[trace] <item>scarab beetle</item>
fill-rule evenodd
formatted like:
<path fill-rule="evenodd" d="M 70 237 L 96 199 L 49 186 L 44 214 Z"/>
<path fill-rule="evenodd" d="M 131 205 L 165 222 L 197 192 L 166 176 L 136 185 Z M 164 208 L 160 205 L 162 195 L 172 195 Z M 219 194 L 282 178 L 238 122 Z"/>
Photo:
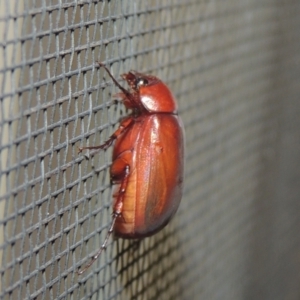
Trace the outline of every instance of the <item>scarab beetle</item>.
<path fill-rule="evenodd" d="M 97 63 L 105 69 L 115 84 L 121 91 L 118 96 L 127 108 L 132 110 L 131 114 L 122 120 L 119 127 L 104 144 L 99 146 L 79 148 L 79 152 L 88 149 L 105 149 L 114 144 L 110 174 L 112 183 L 115 184 L 112 223 L 102 246 L 89 263 L 83 269 L 79 270 L 78 274 L 85 272 L 99 256 L 106 247 L 109 238 L 113 231 L 117 237 L 133 239 L 138 239 L 150 236 L 162 229 L 167 224 L 177 210 L 182 196 L 184 169 L 184 129 L 180 118 L 177 113 L 177 104 L 169 88 L 161 80 L 154 76 L 132 71 L 121 76 L 128 84 L 130 89 L 126 89 L 119 84 L 105 65 Z"/>

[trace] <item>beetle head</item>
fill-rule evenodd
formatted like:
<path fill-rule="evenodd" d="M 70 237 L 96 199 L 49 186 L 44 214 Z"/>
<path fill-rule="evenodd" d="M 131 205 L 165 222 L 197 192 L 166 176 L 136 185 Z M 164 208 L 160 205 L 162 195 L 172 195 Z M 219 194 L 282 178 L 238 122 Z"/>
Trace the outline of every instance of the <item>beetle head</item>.
<path fill-rule="evenodd" d="M 121 75 L 124 80 L 126 80 L 132 91 L 137 92 L 139 91 L 140 87 L 144 86 L 144 87 L 153 85 L 159 83 L 160 81 L 157 77 L 150 75 L 143 74 L 136 71 L 131 71 L 128 73 L 124 73 L 126 74 Z"/>
<path fill-rule="evenodd" d="M 130 71 L 130 72 L 123 74 L 122 77 L 125 81 L 126 80 L 131 89 L 131 95 L 134 100 L 136 108 L 145 109 L 149 112 L 162 113 L 177 113 L 177 106 L 174 98 L 168 87 L 164 84 L 161 80 L 154 76 L 141 73 L 134 71 Z"/>

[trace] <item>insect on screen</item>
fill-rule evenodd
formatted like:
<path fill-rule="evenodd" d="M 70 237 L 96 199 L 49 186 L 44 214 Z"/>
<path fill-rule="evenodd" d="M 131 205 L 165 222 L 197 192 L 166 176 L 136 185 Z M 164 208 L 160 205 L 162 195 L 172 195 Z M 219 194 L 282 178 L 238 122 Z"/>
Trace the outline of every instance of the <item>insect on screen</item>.
<path fill-rule="evenodd" d="M 300 54 L 300 3 L 296 0 L 279 1 L 187 0 L 137 1 L 133 0 L 31 1 L 2 0 L 0 4 L 0 299 L 272 299 L 299 299 L 300 193 L 299 183 L 300 157 L 300 104 L 299 100 Z M 154 75 L 167 84 L 178 102 L 179 112 L 185 127 L 185 171 L 183 196 L 177 213 L 166 227 L 151 237 L 139 240 L 110 239 L 106 250 L 86 272 L 79 276 L 76 271 L 89 262 L 104 241 L 112 219 L 113 192 L 110 177 L 112 147 L 102 151 L 78 154 L 78 147 L 100 145 L 118 128 L 120 120 L 130 113 L 115 94 L 120 92 L 103 68 L 99 68 L 97 61 L 104 62 L 121 85 L 127 87 L 121 75 L 131 70 Z"/>

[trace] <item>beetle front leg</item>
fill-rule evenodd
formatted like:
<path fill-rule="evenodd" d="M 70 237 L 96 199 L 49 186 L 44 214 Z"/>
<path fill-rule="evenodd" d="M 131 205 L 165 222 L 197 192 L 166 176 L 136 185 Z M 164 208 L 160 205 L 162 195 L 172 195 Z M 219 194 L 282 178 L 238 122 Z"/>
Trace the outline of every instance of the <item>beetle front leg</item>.
<path fill-rule="evenodd" d="M 110 136 L 108 140 L 101 145 L 96 146 L 84 147 L 79 147 L 78 149 L 78 153 L 80 153 L 84 150 L 94 150 L 99 149 L 106 150 L 114 141 L 116 139 L 122 134 L 130 128 L 130 127 L 133 123 L 133 119 L 131 116 L 127 118 L 123 119 L 118 129 Z"/>

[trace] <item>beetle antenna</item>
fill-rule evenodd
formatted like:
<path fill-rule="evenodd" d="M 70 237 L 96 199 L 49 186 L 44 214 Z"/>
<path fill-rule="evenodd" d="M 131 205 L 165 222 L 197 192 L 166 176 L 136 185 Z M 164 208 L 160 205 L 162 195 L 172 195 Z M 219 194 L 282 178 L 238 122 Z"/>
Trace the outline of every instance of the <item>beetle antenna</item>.
<path fill-rule="evenodd" d="M 129 99 L 131 99 L 131 95 L 132 96 L 130 92 L 126 89 L 120 85 L 113 75 L 112 75 L 110 71 L 106 66 L 106 65 L 100 62 L 96 62 L 100 65 L 99 66 L 104 68 L 115 84 Z"/>
<path fill-rule="evenodd" d="M 83 269 L 79 269 L 77 272 L 78 275 L 82 275 L 98 258 L 101 255 L 102 251 L 106 249 L 108 241 L 114 229 L 115 224 L 116 220 L 120 215 L 120 213 L 114 211 L 111 225 L 108 231 L 105 239 L 102 245 L 98 251 L 92 258 L 91 260 Z"/>

